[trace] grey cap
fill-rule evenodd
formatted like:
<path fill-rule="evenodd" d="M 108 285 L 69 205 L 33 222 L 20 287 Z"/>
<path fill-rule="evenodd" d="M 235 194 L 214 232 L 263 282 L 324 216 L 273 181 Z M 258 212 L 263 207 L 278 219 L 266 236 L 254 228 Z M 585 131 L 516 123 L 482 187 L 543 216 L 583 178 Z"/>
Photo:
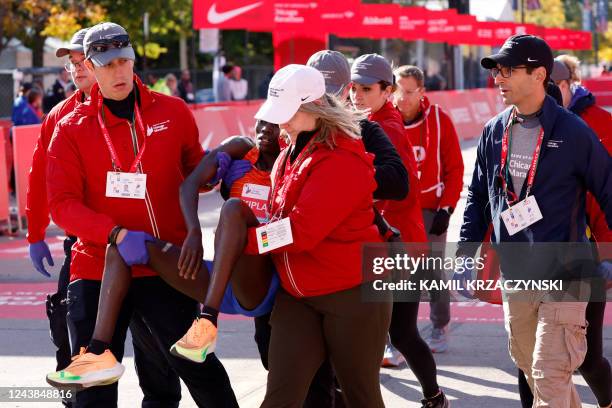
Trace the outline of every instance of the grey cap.
<path fill-rule="evenodd" d="M 556 82 L 564 80 L 571 80 L 571 73 L 569 69 L 566 64 L 558 60 L 554 60 L 553 67 L 551 75 L 551 79 Z"/>
<path fill-rule="evenodd" d="M 354 82 L 365 85 L 371 85 L 380 81 L 384 81 L 390 84 L 394 84 L 394 78 L 391 65 L 385 58 L 378 54 L 366 54 L 357 58 L 354 62 L 351 69 L 351 80 Z"/>
<path fill-rule="evenodd" d="M 72 37 L 68 45 L 64 47 L 58 48 L 56 51 L 56 57 L 60 58 L 69 55 L 70 51 L 74 51 L 83 53 L 84 51 L 83 42 L 84 44 L 84 39 L 88 31 L 87 27 L 76 32 Z"/>
<path fill-rule="evenodd" d="M 351 81 L 351 76 L 350 65 L 344 55 L 337 51 L 327 50 L 323 50 L 317 52 L 310 57 L 306 65 L 307 65 L 316 69 L 322 73 L 325 79 L 326 93 L 339 96 L 343 90 Z"/>
<path fill-rule="evenodd" d="M 97 42 L 110 41 L 121 36 L 128 36 L 127 32 L 124 28 L 117 24 L 108 22 L 95 25 L 88 30 L 83 42 L 86 58 L 91 60 L 95 66 L 105 66 L 115 59 L 120 58 L 135 60 L 135 53 L 130 42 L 128 46 L 120 48 L 110 48 L 103 52 L 97 53 L 90 47 Z"/>

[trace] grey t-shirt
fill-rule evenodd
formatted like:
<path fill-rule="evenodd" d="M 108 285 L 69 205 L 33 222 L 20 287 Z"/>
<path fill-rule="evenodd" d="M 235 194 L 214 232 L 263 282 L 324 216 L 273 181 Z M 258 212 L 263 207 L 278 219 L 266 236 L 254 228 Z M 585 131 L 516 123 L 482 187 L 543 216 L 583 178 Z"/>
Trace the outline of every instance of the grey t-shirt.
<path fill-rule="evenodd" d="M 512 138 L 510 149 L 510 156 L 508 162 L 508 171 L 512 181 L 513 191 L 519 196 L 528 174 L 538 137 L 541 130 L 541 124 L 536 114 L 526 116 L 518 115 L 522 122 L 513 125 L 511 131 Z"/>

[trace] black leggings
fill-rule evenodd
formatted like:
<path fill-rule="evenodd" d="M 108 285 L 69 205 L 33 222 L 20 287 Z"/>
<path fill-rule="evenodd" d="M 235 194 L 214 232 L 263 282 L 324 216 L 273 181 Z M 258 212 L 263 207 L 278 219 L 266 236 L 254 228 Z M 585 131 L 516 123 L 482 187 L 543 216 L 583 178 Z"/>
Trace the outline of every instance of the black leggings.
<path fill-rule="evenodd" d="M 430 398 L 436 395 L 439 391 L 439 387 L 437 381 L 437 370 L 435 361 L 432 353 L 430 349 L 419 333 L 417 325 L 417 319 L 419 304 L 418 302 L 394 302 L 391 323 L 389 331 L 392 345 L 403 354 L 410 368 L 413 372 L 421 385 L 423 394 L 426 398 Z"/>
<path fill-rule="evenodd" d="M 578 369 L 581 374 L 589 386 L 596 398 L 599 406 L 608 406 L 612 401 L 612 374 L 610 364 L 607 359 L 603 356 L 603 339 L 602 334 L 604 315 L 606 304 L 605 302 L 589 302 L 586 311 L 586 319 L 589 323 L 586 336 L 587 340 L 587 351 L 584 362 Z M 519 369 L 518 376 L 519 391 L 522 405 L 525 408 L 530 408 L 533 404 L 533 395 L 523 372 Z"/>

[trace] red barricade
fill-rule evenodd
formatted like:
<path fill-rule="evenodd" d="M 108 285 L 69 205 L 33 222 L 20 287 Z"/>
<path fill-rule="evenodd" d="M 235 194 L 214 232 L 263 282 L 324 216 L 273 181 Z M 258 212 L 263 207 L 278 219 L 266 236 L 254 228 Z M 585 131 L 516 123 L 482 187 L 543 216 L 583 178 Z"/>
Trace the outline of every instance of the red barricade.
<path fill-rule="evenodd" d="M 486 122 L 498 113 L 505 109 L 500 97 L 498 89 L 491 89 L 483 88 L 463 91 L 444 91 L 428 92 L 427 95 L 431 102 L 439 104 L 442 109 L 449 115 L 457 131 L 458 135 L 461 140 L 467 140 L 479 137 Z"/>
<path fill-rule="evenodd" d="M 25 216 L 26 200 L 26 195 L 28 187 L 28 178 L 32 162 L 33 153 L 39 136 L 41 124 L 31 125 L 13 127 L 13 146 L 14 154 L 15 176 L 17 206 L 17 210 L 20 228 L 22 229 L 22 225 L 21 221 L 23 216 Z"/>
<path fill-rule="evenodd" d="M 612 76 L 601 76 L 603 77 L 592 78 L 582 81 L 584 86 L 591 91 L 596 98 L 596 103 L 601 106 L 612 107 Z"/>
<path fill-rule="evenodd" d="M 7 178 L 6 182 L 9 193 L 11 189 L 8 184 L 10 179 L 11 170 L 13 167 L 13 153 L 12 144 L 10 138 L 10 125 L 6 126 L 0 124 L 0 137 L 4 146 L 4 150 L 2 154 L 2 165 L 6 170 Z"/>
<path fill-rule="evenodd" d="M 5 128 L 0 127 L 0 148 L 0 221 L 8 221 L 10 216 L 9 209 L 9 179 L 10 171 L 7 165 L 7 149 L 9 145 L 8 142 L 8 129 L 6 129 L 6 138 L 4 135 Z"/>
<path fill-rule="evenodd" d="M 255 114 L 263 102 L 262 100 L 252 100 L 254 101 L 234 102 L 207 104 L 201 104 L 191 105 L 191 109 L 198 127 L 199 133 L 200 141 L 204 149 L 213 148 L 217 146 L 225 139 L 231 136 L 237 135 L 254 137 Z"/>

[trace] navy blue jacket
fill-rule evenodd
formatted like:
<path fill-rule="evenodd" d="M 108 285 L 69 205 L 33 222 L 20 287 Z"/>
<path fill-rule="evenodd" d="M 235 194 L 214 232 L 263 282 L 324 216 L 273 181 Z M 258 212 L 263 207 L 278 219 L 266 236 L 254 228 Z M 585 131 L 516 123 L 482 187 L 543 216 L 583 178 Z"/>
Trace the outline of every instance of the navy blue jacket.
<path fill-rule="evenodd" d="M 537 243 L 542 242 L 588 242 L 586 235 L 585 199 L 586 191 L 590 191 L 599 203 L 606 217 L 608 225 L 612 227 L 612 159 L 589 127 L 577 116 L 561 107 L 551 97 L 546 96 L 539 119 L 544 131 L 544 136 L 540 159 L 531 193 L 536 199 L 544 219 L 510 237 L 499 214 L 508 208 L 499 175 L 503 132 L 511 114 L 511 107 L 490 120 L 485 126 L 478 144 L 477 158 L 460 233 L 460 241 L 457 254 L 472 256 L 484 238 L 489 224 L 493 224 L 492 243 L 496 244 L 507 242 Z M 526 182 L 519 197 L 525 199 Z"/>

